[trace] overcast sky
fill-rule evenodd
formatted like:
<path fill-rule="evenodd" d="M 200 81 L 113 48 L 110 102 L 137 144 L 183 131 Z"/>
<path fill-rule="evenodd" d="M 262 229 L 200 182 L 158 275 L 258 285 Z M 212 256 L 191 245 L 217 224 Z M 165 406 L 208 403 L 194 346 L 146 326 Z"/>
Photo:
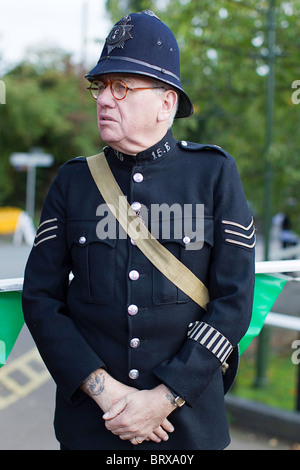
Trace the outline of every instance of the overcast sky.
<path fill-rule="evenodd" d="M 25 58 L 28 48 L 36 48 L 59 47 L 74 55 L 74 62 L 80 62 L 84 50 L 87 67 L 97 62 L 103 45 L 95 44 L 95 39 L 105 39 L 111 28 L 111 23 L 105 10 L 105 0 L 0 0 L 0 55 L 2 59 L 0 65 L 0 77 L 7 70 Z M 83 39 L 86 35 L 86 48 L 83 49 Z"/>

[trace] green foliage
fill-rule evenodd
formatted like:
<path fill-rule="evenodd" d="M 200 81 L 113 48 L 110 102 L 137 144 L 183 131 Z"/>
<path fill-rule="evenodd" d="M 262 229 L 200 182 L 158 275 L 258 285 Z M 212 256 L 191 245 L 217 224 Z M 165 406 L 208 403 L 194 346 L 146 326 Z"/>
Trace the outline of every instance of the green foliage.
<path fill-rule="evenodd" d="M 0 107 L 0 126 L 1 130 L 0 153 L 0 205 L 14 205 L 24 208 L 25 200 L 26 172 L 16 172 L 9 163 L 9 157 L 12 152 L 27 152 L 36 147 L 41 148 L 47 153 L 51 153 L 55 158 L 55 165 L 50 169 L 37 169 L 37 205 L 40 207 L 50 184 L 57 171 L 58 166 L 66 161 L 79 155 L 88 155 L 94 153 L 98 147 L 103 145 L 99 136 L 96 123 L 96 107 L 86 88 L 88 83 L 84 78 L 83 70 L 79 75 L 77 68 L 71 64 L 70 57 L 61 51 L 50 50 L 36 53 L 31 60 L 22 63 L 4 77 L 6 88 L 6 105 Z"/>
<path fill-rule="evenodd" d="M 297 396 L 297 376 L 298 368 L 291 362 L 291 356 L 272 355 L 268 370 L 267 385 L 261 388 L 254 388 L 254 384 L 256 376 L 256 362 L 254 358 L 249 357 L 242 355 L 238 375 L 233 388 L 230 393 L 234 395 L 242 397 L 251 401 L 259 402 L 273 407 L 290 411 L 295 411 Z"/>
<path fill-rule="evenodd" d="M 267 44 L 267 11 L 271 0 L 153 0 L 148 2 L 146 8 L 151 9 L 171 28 L 177 38 L 181 53 L 181 72 L 182 84 L 192 100 L 195 110 L 194 115 L 188 119 L 175 121 L 174 130 L 176 137 L 206 143 L 213 143 L 222 146 L 235 157 L 243 182 L 247 198 L 253 205 L 258 215 L 262 214 L 264 209 L 264 180 L 266 160 L 265 150 L 266 142 L 266 94 L 267 78 L 265 74 L 266 57 L 268 53 Z M 291 197 L 296 198 L 297 203 L 293 208 L 296 214 L 300 212 L 300 168 L 298 156 L 300 145 L 299 125 L 300 119 L 300 105 L 292 105 L 292 82 L 300 78 L 298 51 L 299 51 L 300 0 L 288 1 L 276 0 L 276 83 L 273 140 L 271 155 L 273 170 L 273 213 L 282 210 L 288 210 L 287 200 Z M 132 11 L 140 11 L 145 8 L 145 1 L 124 1 L 107 0 L 107 6 L 114 22 Z M 293 222 L 298 224 L 298 230 L 300 234 L 300 224 L 298 216 Z"/>

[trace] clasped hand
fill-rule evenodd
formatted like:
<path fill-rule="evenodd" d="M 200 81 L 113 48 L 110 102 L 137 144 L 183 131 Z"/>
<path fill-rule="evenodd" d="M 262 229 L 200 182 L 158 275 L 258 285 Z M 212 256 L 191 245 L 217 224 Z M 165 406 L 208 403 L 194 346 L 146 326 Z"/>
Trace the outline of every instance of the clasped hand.
<path fill-rule="evenodd" d="M 151 390 L 138 390 L 130 386 L 123 384 L 108 374 L 105 370 L 100 368 L 91 373 L 79 387 L 94 400 L 104 413 L 103 417 L 107 429 L 124 440 L 128 440 L 135 445 L 140 443 L 144 440 L 159 442 L 168 440 L 169 436 L 168 434 L 174 431 L 172 424 L 168 421 L 167 417 L 176 407 L 173 397 L 166 386 L 162 384 Z"/>
<path fill-rule="evenodd" d="M 167 418 L 167 417 L 175 408 L 172 400 L 168 399 L 168 390 L 162 385 L 152 390 L 147 390 L 135 391 L 126 395 L 114 404 L 111 407 L 103 416 L 105 423 L 107 429 L 111 431 L 114 435 L 118 435 L 123 440 L 128 440 L 135 445 L 145 440 L 151 440 L 158 443 L 169 439 L 168 433 L 174 432 L 174 428 Z"/>

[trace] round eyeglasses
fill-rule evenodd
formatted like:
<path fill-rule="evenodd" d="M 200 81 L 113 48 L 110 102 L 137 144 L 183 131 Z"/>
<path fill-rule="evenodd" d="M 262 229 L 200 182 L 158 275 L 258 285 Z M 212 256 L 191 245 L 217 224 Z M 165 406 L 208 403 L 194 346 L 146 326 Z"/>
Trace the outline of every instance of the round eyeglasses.
<path fill-rule="evenodd" d="M 115 80 L 113 81 L 107 80 L 104 82 L 97 80 L 92 82 L 90 86 L 87 88 L 90 92 L 92 97 L 97 100 L 97 99 L 103 92 L 109 84 L 112 96 L 117 100 L 123 100 L 126 96 L 128 91 L 138 91 L 150 89 L 160 89 L 164 87 L 158 87 L 151 86 L 153 87 L 139 87 L 131 88 L 124 82 L 120 80 Z"/>

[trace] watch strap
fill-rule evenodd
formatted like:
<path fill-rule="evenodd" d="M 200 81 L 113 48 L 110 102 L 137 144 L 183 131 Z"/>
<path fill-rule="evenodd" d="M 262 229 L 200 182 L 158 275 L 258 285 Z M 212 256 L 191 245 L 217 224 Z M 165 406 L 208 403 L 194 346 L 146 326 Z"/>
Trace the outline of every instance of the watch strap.
<path fill-rule="evenodd" d="M 171 389 L 168 387 L 169 390 L 172 395 L 173 395 L 174 399 L 174 403 L 176 407 L 181 407 L 185 404 L 185 400 L 176 393 Z"/>

